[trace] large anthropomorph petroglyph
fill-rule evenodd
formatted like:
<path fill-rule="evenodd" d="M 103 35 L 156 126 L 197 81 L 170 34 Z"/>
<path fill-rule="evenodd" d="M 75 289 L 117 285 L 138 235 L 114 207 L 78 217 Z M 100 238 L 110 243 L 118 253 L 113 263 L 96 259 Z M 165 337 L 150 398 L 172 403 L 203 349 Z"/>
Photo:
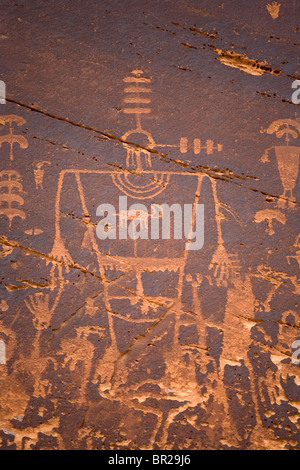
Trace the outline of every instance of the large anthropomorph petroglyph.
<path fill-rule="evenodd" d="M 117 344 L 114 322 L 114 305 L 118 304 L 121 316 L 129 322 L 143 322 L 148 326 L 160 320 L 158 312 L 164 309 L 164 315 L 172 315 L 175 321 L 174 346 L 176 351 L 181 316 L 184 312 L 182 308 L 182 293 L 188 274 L 185 270 L 189 255 L 182 240 L 97 240 L 95 226 L 91 219 L 95 200 L 90 193 L 91 180 L 96 184 L 92 187 L 103 188 L 103 193 L 99 193 L 100 201 L 104 201 L 109 193 L 109 202 L 117 202 L 119 195 L 126 195 L 129 201 L 135 202 L 139 201 L 146 205 L 154 202 L 158 205 L 176 203 L 178 199 L 178 191 L 180 187 L 180 202 L 194 205 L 193 224 L 195 220 L 195 206 L 203 200 L 202 185 L 204 179 L 209 178 L 215 210 L 216 246 L 208 267 L 211 274 L 211 282 L 216 286 L 226 286 L 239 277 L 239 262 L 237 256 L 227 252 L 222 233 L 222 209 L 231 211 L 219 201 L 217 193 L 217 181 L 200 172 L 174 171 L 162 171 L 156 170 L 155 160 L 165 147 L 177 147 L 179 152 L 187 153 L 187 138 L 181 138 L 178 145 L 165 145 L 156 143 L 151 133 L 142 127 L 142 115 L 150 113 L 150 79 L 144 76 L 141 70 L 134 70 L 131 75 L 125 78 L 125 115 L 135 115 L 136 126 L 125 133 L 121 138 L 124 147 L 125 157 L 121 156 L 120 169 L 108 170 L 66 169 L 60 173 L 55 209 L 55 240 L 50 256 L 53 260 L 52 265 L 52 286 L 63 284 L 63 270 L 75 264 L 71 253 L 73 240 L 69 246 L 61 227 L 61 205 L 65 185 L 71 184 L 78 194 L 84 219 L 85 231 L 82 241 L 82 248 L 91 252 L 97 264 L 95 271 L 102 281 L 105 306 L 109 322 L 110 345 L 98 365 L 97 372 L 101 378 L 101 389 L 110 390 L 113 375 L 115 380 L 115 368 L 116 360 L 120 355 Z M 169 294 L 150 295 L 145 292 L 144 285 L 145 273 L 153 277 L 153 282 L 160 282 L 160 273 L 169 273 L 170 278 L 166 282 L 165 291 Z M 222 151 L 222 145 L 207 139 L 205 146 L 200 139 L 194 139 L 194 153 L 200 156 L 202 151 L 210 155 L 215 151 Z M 117 289 L 117 280 L 113 282 L 109 279 L 109 271 L 122 273 L 122 283 L 135 277 L 135 292 L 127 292 L 123 289 Z M 201 322 L 196 293 L 194 311 L 199 317 L 199 328 L 203 329 Z M 198 276 L 202 273 L 202 268 L 199 262 Z M 58 297 L 63 293 L 59 286 Z M 173 283 L 173 289 L 169 289 L 169 283 Z M 134 317 L 130 314 L 135 311 Z"/>

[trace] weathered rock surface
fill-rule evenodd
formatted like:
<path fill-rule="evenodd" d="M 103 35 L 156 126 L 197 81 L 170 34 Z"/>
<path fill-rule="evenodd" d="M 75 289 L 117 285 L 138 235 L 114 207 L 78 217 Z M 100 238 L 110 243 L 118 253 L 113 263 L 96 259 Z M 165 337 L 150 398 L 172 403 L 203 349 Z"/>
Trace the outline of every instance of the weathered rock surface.
<path fill-rule="evenodd" d="M 184 0 L 33 1 L 20 3 L 1 0 L 1 79 L 6 85 L 6 104 L 0 104 L 0 242 L 1 274 L 0 297 L 0 449 L 300 449 L 300 347 L 299 300 L 300 238 L 299 231 L 300 193 L 299 184 L 300 122 L 297 109 L 299 66 L 299 2 Z M 139 216 L 140 229 L 147 227 L 151 204 L 187 205 L 204 204 L 205 237 L 203 247 L 197 251 L 187 250 L 186 239 L 99 239 L 95 230 L 100 219 L 95 212 L 100 204 L 119 205 L 119 196 L 127 196 L 128 206 L 143 203 L 149 214 L 127 212 L 130 224 Z"/>

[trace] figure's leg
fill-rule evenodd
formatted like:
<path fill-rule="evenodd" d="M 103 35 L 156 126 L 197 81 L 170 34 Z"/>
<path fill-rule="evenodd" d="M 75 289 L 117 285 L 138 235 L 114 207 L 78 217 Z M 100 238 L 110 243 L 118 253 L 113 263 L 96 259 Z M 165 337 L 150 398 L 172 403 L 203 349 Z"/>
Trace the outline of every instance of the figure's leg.
<path fill-rule="evenodd" d="M 181 303 L 182 295 L 183 285 L 185 277 L 185 272 L 187 259 L 189 251 L 185 249 L 183 257 L 185 262 L 180 266 L 179 277 L 177 292 L 177 301 L 174 306 L 175 310 L 175 315 L 174 336 L 173 345 L 176 350 L 179 346 L 179 336 L 180 320 L 180 316 L 182 312 L 182 301 Z M 199 175 L 197 185 L 193 207 L 192 216 L 191 232 L 194 230 L 195 226 L 197 206 L 200 198 L 202 184 L 204 175 Z"/>

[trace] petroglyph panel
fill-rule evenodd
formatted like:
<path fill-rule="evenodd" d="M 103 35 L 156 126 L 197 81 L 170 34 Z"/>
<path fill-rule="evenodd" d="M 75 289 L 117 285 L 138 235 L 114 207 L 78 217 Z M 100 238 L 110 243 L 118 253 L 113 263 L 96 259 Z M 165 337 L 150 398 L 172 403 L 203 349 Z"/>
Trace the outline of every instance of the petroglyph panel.
<path fill-rule="evenodd" d="M 45 5 L 36 0 L 27 5 L 8 5 L 0 36 L 3 67 L 1 82 L 6 84 L 6 99 L 0 109 L 0 450 L 128 449 L 243 449 L 300 449 L 300 322 L 299 299 L 300 239 L 299 224 L 300 202 L 299 174 L 300 124 L 297 105 L 292 101 L 293 84 L 299 75 L 299 5 L 295 2 L 225 2 L 209 1 L 121 2 L 50 1 Z"/>

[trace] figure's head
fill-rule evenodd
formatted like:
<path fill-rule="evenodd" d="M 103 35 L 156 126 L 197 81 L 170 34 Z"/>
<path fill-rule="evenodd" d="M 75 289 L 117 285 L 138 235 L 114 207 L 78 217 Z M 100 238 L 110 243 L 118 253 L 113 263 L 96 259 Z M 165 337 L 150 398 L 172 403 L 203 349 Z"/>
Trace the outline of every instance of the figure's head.
<path fill-rule="evenodd" d="M 134 130 L 126 133 L 121 139 L 127 142 L 123 144 L 127 152 L 126 157 L 126 167 L 129 169 L 134 169 L 140 172 L 144 169 L 150 168 L 152 166 L 151 159 L 151 149 L 153 149 L 155 145 L 152 135 L 146 131 L 142 130 Z"/>

